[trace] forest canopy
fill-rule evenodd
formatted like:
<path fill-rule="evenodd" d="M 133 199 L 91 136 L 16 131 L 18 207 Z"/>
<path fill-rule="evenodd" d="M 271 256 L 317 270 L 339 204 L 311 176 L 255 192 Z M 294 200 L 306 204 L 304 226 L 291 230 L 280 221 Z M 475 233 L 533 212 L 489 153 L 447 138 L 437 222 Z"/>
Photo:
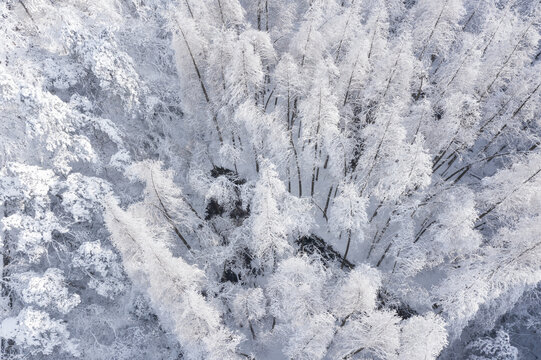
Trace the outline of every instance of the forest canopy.
<path fill-rule="evenodd" d="M 541 356 L 541 98 L 541 2 L 524 0 L 4 0 L 0 6 L 0 359 L 470 359 L 535 359 Z"/>

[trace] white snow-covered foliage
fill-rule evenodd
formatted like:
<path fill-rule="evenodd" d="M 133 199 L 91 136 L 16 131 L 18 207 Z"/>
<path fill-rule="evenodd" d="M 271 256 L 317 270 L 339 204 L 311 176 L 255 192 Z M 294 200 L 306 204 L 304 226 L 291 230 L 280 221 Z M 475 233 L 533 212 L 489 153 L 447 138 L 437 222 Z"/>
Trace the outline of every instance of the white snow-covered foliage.
<path fill-rule="evenodd" d="M 541 204 L 541 8 L 537 0 L 152 0 L 96 1 L 3 0 L 0 7 L 0 359 L 206 359 L 532 359 L 540 356 Z"/>
<path fill-rule="evenodd" d="M 81 268 L 86 273 L 90 275 L 88 286 L 94 289 L 100 295 L 107 297 L 112 298 L 123 290 L 126 285 L 121 266 L 118 260 L 117 254 L 110 249 L 104 248 L 99 241 L 89 241 L 81 244 L 74 256 L 72 262 L 72 266 L 76 268 Z"/>
<path fill-rule="evenodd" d="M 65 278 L 61 270 L 54 268 L 50 268 L 41 276 L 31 273 L 22 273 L 19 280 L 23 282 L 23 289 L 21 292 L 22 298 L 25 303 L 34 304 L 41 307 L 46 307 L 50 305 L 54 306 L 56 310 L 64 314 L 69 312 L 80 303 L 80 297 L 76 294 L 69 294 L 67 289 L 64 284 Z"/>
<path fill-rule="evenodd" d="M 39 356 L 39 354 L 47 355 L 66 352 L 74 356 L 78 357 L 80 354 L 75 343 L 69 340 L 69 333 L 65 324 L 58 320 L 51 319 L 47 312 L 34 309 L 31 305 L 24 309 L 15 317 L 6 318 L 1 322 L 0 333 L 4 339 L 11 340 L 25 347 L 30 355 L 35 356 Z"/>

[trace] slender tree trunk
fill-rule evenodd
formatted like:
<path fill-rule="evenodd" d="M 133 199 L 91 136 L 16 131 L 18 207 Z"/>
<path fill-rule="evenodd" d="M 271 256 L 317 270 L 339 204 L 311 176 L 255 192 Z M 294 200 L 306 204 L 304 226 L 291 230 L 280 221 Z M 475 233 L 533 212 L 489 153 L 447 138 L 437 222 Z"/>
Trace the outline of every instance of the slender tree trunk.
<path fill-rule="evenodd" d="M 349 95 L 352 82 L 357 65 L 360 54 L 360 52 L 359 52 L 354 63 L 353 68 L 350 75 L 348 82 L 348 86 L 347 86 L 344 98 L 343 106 L 344 106 L 348 103 L 347 102 Z"/>
<path fill-rule="evenodd" d="M 248 321 L 251 334 L 253 339 L 255 340 L 256 338 L 255 332 L 252 324 L 251 320 Z"/>
<path fill-rule="evenodd" d="M 383 199 L 378 205 L 372 215 L 369 220 L 369 223 L 371 223 L 373 219 L 377 216 L 379 209 L 383 206 L 385 199 Z"/>
<path fill-rule="evenodd" d="M 326 201 L 323 213 L 324 213 L 325 220 L 326 219 L 328 219 L 327 214 L 328 209 L 332 192 L 333 188 L 333 185 L 330 186 L 328 194 Z"/>
<path fill-rule="evenodd" d="M 191 252 L 191 247 L 180 231 L 174 223 L 174 222 L 161 199 L 161 198 L 155 186 L 152 170 L 151 171 L 151 179 L 154 191 L 158 199 L 161 209 L 160 209 L 168 223 L 172 226 L 172 228 L 175 233 L 190 252 Z"/>
<path fill-rule="evenodd" d="M 440 96 L 440 100 L 444 95 L 453 81 L 454 81 L 457 76 L 468 58 L 469 54 L 471 49 L 465 54 L 464 58 L 459 66 L 451 78 L 445 86 L 443 91 Z"/>
<path fill-rule="evenodd" d="M 11 262 L 10 250 L 9 245 L 10 236 L 4 231 L 4 236 L 2 246 L 2 267 L 1 288 L 0 296 L 8 299 L 7 304 L 8 308 L 11 309 L 13 305 L 13 300 L 9 286 L 9 280 L 10 276 L 9 271 L 9 266 Z M 10 345 L 8 339 L 2 338 L 0 342 L 0 358 L 2 358 L 2 355 L 7 354 L 8 349 Z M 8 217 L 7 202 L 8 201 L 4 201 L 4 205 L 3 214 L 4 218 Z"/>
<path fill-rule="evenodd" d="M 384 252 L 379 260 L 376 265 L 376 267 L 379 267 L 383 261 L 385 259 L 386 255 L 391 247 L 391 245 L 394 243 L 391 241 L 386 248 Z"/>
<path fill-rule="evenodd" d="M 287 112 L 286 117 L 287 115 L 287 130 L 289 131 L 291 128 L 293 119 L 290 119 L 290 106 L 290 94 L 289 85 L 288 83 L 287 96 Z"/>
<path fill-rule="evenodd" d="M 525 105 L 530 99 L 537 91 L 540 88 L 541 84 L 540 82 L 536 87 L 527 97 L 521 104 L 514 112 L 512 115 L 512 118 L 514 118 L 522 109 Z"/>
<path fill-rule="evenodd" d="M 341 268 L 342 270 L 347 260 L 347 256 L 349 251 L 351 239 L 351 229 L 348 229 L 348 237 L 346 249 L 344 255 L 341 266 Z"/>
<path fill-rule="evenodd" d="M 304 50 L 301 61 L 301 68 L 304 67 L 306 53 L 310 39 L 312 30 L 312 26 L 310 23 L 309 31 L 307 37 L 306 43 L 304 49 Z"/>
<path fill-rule="evenodd" d="M 541 172 L 541 168 L 540 168 L 532 175 L 513 190 L 508 194 L 498 201 L 487 210 L 478 217 L 478 220 L 480 220 L 490 213 L 495 209 L 508 198 L 517 191 L 525 184 L 529 182 Z"/>
<path fill-rule="evenodd" d="M 235 136 L 232 130 L 231 134 L 231 138 L 232 142 L 234 148 L 236 149 L 236 145 Z M 235 172 L 238 176 L 238 171 L 236 161 L 235 159 L 233 162 L 235 170 Z"/>
<path fill-rule="evenodd" d="M 221 20 L 224 26 L 226 26 L 225 20 L 222 7 L 221 0 L 217 0 L 217 1 L 219 8 Z"/>
<path fill-rule="evenodd" d="M 429 35 L 418 58 L 420 60 L 421 60 L 427 47 L 431 40 L 435 32 L 440 21 L 444 11 L 448 3 L 448 0 L 445 0 L 445 3 L 444 3 L 437 19 Z"/>
<path fill-rule="evenodd" d="M 427 225 L 422 227 L 421 229 L 416 236 L 413 242 L 414 244 L 418 242 L 422 236 L 436 221 L 432 221 Z M 426 220 L 422 223 L 426 223 L 428 219 L 424 219 Z"/>
<path fill-rule="evenodd" d="M 320 87 L 319 96 L 319 100 L 318 117 L 316 131 L 315 135 L 314 154 L 314 158 L 312 178 L 311 187 L 311 194 L 312 198 L 314 196 L 316 176 L 316 171 L 318 159 L 318 154 L 319 140 L 318 140 L 321 122 L 322 102 L 322 91 Z"/>
<path fill-rule="evenodd" d="M 290 144 L 293 151 L 295 163 L 297 171 L 298 181 L 299 197 L 302 197 L 302 181 L 301 172 L 299 164 L 297 151 L 293 140 L 292 130 L 289 132 L 290 136 Z"/>
<path fill-rule="evenodd" d="M 265 25 L 265 31 L 269 32 L 269 17 L 268 4 L 268 0 L 265 0 L 265 20 L 266 18 Z"/>
<path fill-rule="evenodd" d="M 210 104 L 210 101 L 207 90 L 205 86 L 198 66 L 193 55 L 193 53 L 182 28 L 176 18 L 175 21 L 180 31 L 184 41 L 186 47 L 188 51 L 194 67 L 196 73 L 207 104 Z M 218 123 L 216 114 L 214 114 L 212 119 L 217 131 L 220 143 L 223 145 L 223 139 L 221 130 Z"/>
<path fill-rule="evenodd" d="M 257 9 L 257 28 L 260 32 L 261 30 L 261 11 L 262 13 L 261 6 L 261 0 L 258 0 Z"/>
<path fill-rule="evenodd" d="M 392 82 L 392 80 L 396 71 L 399 59 L 400 59 L 401 54 L 401 50 L 400 48 L 399 53 L 390 74 L 385 90 L 383 94 L 382 99 L 386 99 L 385 98 Z"/>
<path fill-rule="evenodd" d="M 497 80 L 501 74 L 503 70 L 511 59 L 518 48 L 521 42 L 533 24 L 533 22 L 531 22 L 524 32 L 522 34 L 520 38 L 517 42 L 512 51 L 507 57 L 504 62 L 501 66 L 496 74 L 496 75 L 487 88 L 479 100 L 480 101 L 488 94 L 494 84 Z"/>
<path fill-rule="evenodd" d="M 330 158 L 328 154 L 325 160 L 324 165 L 324 167 L 322 168 L 327 169 L 328 165 L 329 159 Z"/>
<path fill-rule="evenodd" d="M 19 2 L 28 16 L 31 20 L 32 22 L 36 22 L 35 21 L 33 17 L 30 13 L 27 7 L 23 1 L 24 0 L 19 0 Z"/>
<path fill-rule="evenodd" d="M 256 173 L 259 173 L 260 170 L 258 156 L 257 151 L 254 146 L 254 153 L 255 165 Z"/>
<path fill-rule="evenodd" d="M 362 187 L 360 192 L 362 196 L 362 194 L 368 184 L 368 181 L 371 174 L 377 162 L 381 148 L 382 145 L 385 139 L 391 121 L 391 117 L 390 116 L 388 120 L 381 139 L 376 150 L 376 152 L 370 168 L 366 176 L 363 187 Z M 355 167 L 356 168 L 358 163 L 357 163 Z"/>
<path fill-rule="evenodd" d="M 352 352 L 351 352 L 342 358 L 342 360 L 350 359 L 351 358 L 355 355 L 361 352 L 366 348 L 362 347 L 358 349 Z"/>
<path fill-rule="evenodd" d="M 380 15 L 382 13 L 378 12 L 378 17 L 376 20 L 375 26 L 374 27 L 374 31 L 372 35 L 371 41 L 368 54 L 367 57 L 369 59 L 371 58 L 375 37 L 377 33 L 379 23 Z"/>
<path fill-rule="evenodd" d="M 342 46 L 350 20 L 352 11 L 350 10 L 347 18 L 346 21 L 342 35 L 342 36 L 339 42 L 337 51 L 335 59 L 335 62 L 338 62 L 340 53 Z"/>
<path fill-rule="evenodd" d="M 292 193 L 291 188 L 291 180 L 290 165 L 288 160 L 288 164 L 286 169 L 288 181 L 288 192 L 291 193 Z"/>
<path fill-rule="evenodd" d="M 187 8 L 192 19 L 194 18 L 193 11 L 192 13 L 191 7 L 188 1 L 189 0 L 185 0 L 185 5 L 186 3 Z"/>
<path fill-rule="evenodd" d="M 313 199 L 314 194 L 315 182 L 315 168 L 314 166 L 311 180 L 311 196 Z"/>
<path fill-rule="evenodd" d="M 290 109 L 290 104 L 289 87 L 288 89 L 288 102 L 287 100 L 288 107 L 287 120 L 288 124 L 289 134 L 290 145 L 293 152 L 297 173 L 298 181 L 299 197 L 302 197 L 302 180 L 300 167 L 298 158 L 298 154 L 296 148 L 293 138 L 293 126 L 294 124 L 297 105 L 297 98 L 293 102 L 293 110 Z M 300 132 L 300 128 L 301 124 L 299 122 L 299 134 Z M 291 117 L 289 116 L 290 110 L 291 112 Z"/>

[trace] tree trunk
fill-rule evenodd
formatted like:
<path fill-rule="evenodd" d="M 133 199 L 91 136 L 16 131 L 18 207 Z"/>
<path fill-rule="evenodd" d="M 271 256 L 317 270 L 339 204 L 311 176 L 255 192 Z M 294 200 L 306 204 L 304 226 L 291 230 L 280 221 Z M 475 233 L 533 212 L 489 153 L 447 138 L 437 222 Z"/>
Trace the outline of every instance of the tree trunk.
<path fill-rule="evenodd" d="M 332 184 L 329 190 L 325 205 L 323 213 L 326 220 L 328 218 L 327 215 L 327 211 L 329 206 L 331 194 L 332 194 L 333 186 Z"/>
<path fill-rule="evenodd" d="M 207 104 L 210 104 L 210 100 L 205 86 L 198 66 L 193 55 L 191 48 L 188 42 L 184 32 L 178 21 L 179 20 L 174 19 L 180 31 L 188 51 L 194 67 L 196 73 Z M 221 130 L 218 123 L 216 113 L 213 116 L 213 121 L 217 131 L 219 139 L 221 145 L 223 145 L 223 139 Z"/>
<path fill-rule="evenodd" d="M 346 249 L 344 255 L 341 266 L 341 268 L 342 270 L 347 260 L 347 256 L 349 251 L 351 239 L 351 229 L 349 229 L 348 232 L 348 237 Z"/>
<path fill-rule="evenodd" d="M 299 193 L 299 197 L 302 197 L 302 181 L 301 172 L 299 164 L 297 151 L 295 145 L 293 141 L 293 138 L 292 131 L 290 131 L 290 144 L 292 148 L 294 156 L 296 166 L 297 170 L 298 182 Z"/>

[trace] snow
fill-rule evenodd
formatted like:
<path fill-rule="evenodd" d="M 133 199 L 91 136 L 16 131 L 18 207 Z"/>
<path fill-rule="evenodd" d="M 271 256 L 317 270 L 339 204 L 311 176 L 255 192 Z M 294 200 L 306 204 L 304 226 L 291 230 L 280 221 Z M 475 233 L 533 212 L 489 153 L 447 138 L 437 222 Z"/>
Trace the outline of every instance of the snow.
<path fill-rule="evenodd" d="M 10 0 L 0 5 L 0 262 L 0 358 L 5 359 L 222 359 L 507 359 L 540 357 L 539 284 L 541 280 L 541 107 L 540 8 L 532 1 L 415 0 L 265 0 L 85 1 Z"/>

